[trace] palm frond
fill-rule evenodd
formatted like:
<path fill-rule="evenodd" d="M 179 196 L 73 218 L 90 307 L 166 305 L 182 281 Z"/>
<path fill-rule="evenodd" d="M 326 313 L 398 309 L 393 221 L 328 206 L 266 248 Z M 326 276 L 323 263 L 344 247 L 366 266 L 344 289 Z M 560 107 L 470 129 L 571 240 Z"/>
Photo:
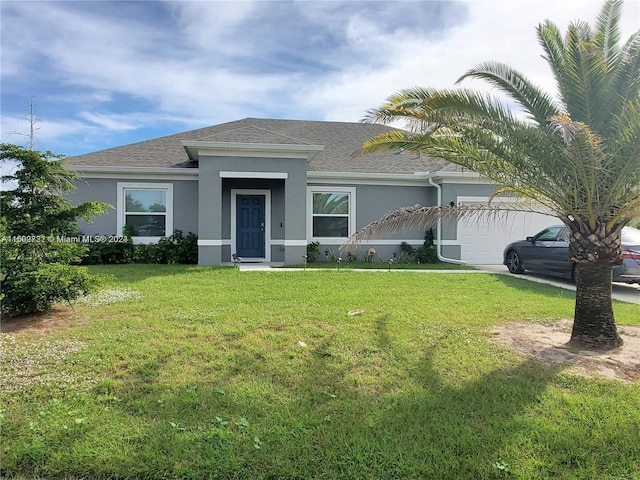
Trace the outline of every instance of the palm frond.
<path fill-rule="evenodd" d="M 596 20 L 594 41 L 596 45 L 602 49 L 602 54 L 605 61 L 608 65 L 616 64 L 619 52 L 618 43 L 620 39 L 620 34 L 619 23 L 622 12 L 623 0 L 607 0 L 604 4 Z"/>
<path fill-rule="evenodd" d="M 491 118 L 499 122 L 521 122 L 513 116 L 512 112 L 491 96 L 466 89 L 452 90 L 443 90 L 415 88 L 402 90 L 389 97 L 381 107 L 369 110 L 363 120 L 370 123 L 375 122 L 387 124 L 399 121 L 405 121 L 408 125 L 407 130 L 415 132 L 423 132 L 428 129 L 433 131 L 442 125 L 450 125 L 466 119 L 479 118 Z"/>
<path fill-rule="evenodd" d="M 640 96 L 640 30 L 632 35 L 621 49 L 615 68 L 611 72 L 610 89 L 617 94 L 611 97 L 609 108 L 611 112 L 617 112 L 621 110 L 628 101 L 637 101 Z M 609 129 L 606 134 L 615 134 L 615 129 Z"/>
<path fill-rule="evenodd" d="M 495 221 L 507 217 L 509 213 L 518 212 L 541 213 L 540 207 L 527 202 L 518 202 L 514 203 L 501 203 L 497 205 L 464 205 L 452 207 L 448 206 L 438 206 L 426 207 L 419 205 L 404 207 L 392 212 L 360 229 L 348 238 L 338 249 L 342 252 L 354 248 L 367 241 L 379 239 L 394 233 L 409 230 L 422 230 L 436 226 L 440 221 L 458 221 L 463 219 L 472 220 L 480 217 Z"/>
<path fill-rule="evenodd" d="M 564 41 L 562 35 L 558 27 L 548 20 L 538 25 L 537 30 L 538 41 L 545 53 L 543 57 L 547 62 L 551 69 L 556 81 L 557 88 L 561 91 L 561 86 L 566 82 L 565 77 L 565 68 Z"/>
<path fill-rule="evenodd" d="M 456 84 L 469 77 L 484 80 L 495 86 L 511 97 L 526 110 L 530 118 L 540 125 L 545 125 L 549 117 L 557 113 L 557 108 L 552 99 L 549 95 L 530 82 L 522 73 L 517 71 L 505 64 L 497 62 L 485 62 L 468 71 L 458 79 Z"/>

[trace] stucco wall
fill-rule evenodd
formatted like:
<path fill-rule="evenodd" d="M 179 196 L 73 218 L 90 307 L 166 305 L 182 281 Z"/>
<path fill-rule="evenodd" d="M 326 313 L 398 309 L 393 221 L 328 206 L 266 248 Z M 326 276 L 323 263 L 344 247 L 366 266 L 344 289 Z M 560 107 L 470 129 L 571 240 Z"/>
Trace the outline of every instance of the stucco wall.
<path fill-rule="evenodd" d="M 138 180 L 91 178 L 84 178 L 76 181 L 76 190 L 67 195 L 72 204 L 77 204 L 87 201 L 102 201 L 114 206 L 104 214 L 96 217 L 91 224 L 84 221 L 79 221 L 81 232 L 87 235 L 104 234 L 117 234 L 117 217 L 116 207 L 117 201 L 117 182 L 148 183 L 169 183 L 173 184 L 174 229 L 182 230 L 185 235 L 190 232 L 197 233 L 198 229 L 198 182 L 182 180 Z"/>
<path fill-rule="evenodd" d="M 400 186 L 359 184 L 355 186 L 356 204 L 356 229 L 361 228 L 391 212 L 400 208 L 417 204 L 427 206 L 436 204 L 436 193 L 434 187 L 417 185 L 404 185 Z M 380 237 L 379 242 L 375 240 L 359 246 L 354 252 L 361 257 L 372 247 L 376 250 L 376 254 L 388 258 L 392 258 L 394 253 L 400 255 L 400 244 L 404 241 L 414 246 L 421 246 L 424 241 L 425 230 L 406 230 Z M 337 254 L 340 243 L 323 241 L 322 239 L 317 239 L 320 243 L 320 253 L 318 260 L 323 261 L 332 254 Z M 339 187 L 352 187 L 355 185 L 347 183 L 326 185 L 320 182 L 310 182 L 309 186 L 320 187 L 324 186 Z M 346 259 L 346 252 L 340 255 Z"/>
<path fill-rule="evenodd" d="M 234 251 L 232 230 L 233 221 L 231 217 L 232 205 L 232 191 L 252 190 L 257 191 L 268 190 L 270 194 L 270 229 L 267 233 L 268 258 L 273 262 L 299 263 L 306 250 L 306 210 L 305 206 L 306 190 L 306 160 L 299 158 L 266 158 L 209 156 L 202 154 L 199 161 L 200 203 L 212 208 L 201 208 L 199 218 L 200 234 L 199 255 L 201 264 L 216 264 L 230 261 Z M 222 206 L 213 208 L 213 197 L 222 198 Z M 273 240 L 279 244 L 273 245 Z"/>

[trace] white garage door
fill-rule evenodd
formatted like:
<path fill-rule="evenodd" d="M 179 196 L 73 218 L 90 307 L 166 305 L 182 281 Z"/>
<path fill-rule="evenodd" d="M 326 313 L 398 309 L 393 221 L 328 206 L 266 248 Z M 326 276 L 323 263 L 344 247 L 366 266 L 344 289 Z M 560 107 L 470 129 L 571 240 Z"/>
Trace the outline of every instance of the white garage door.
<path fill-rule="evenodd" d="M 520 212 L 514 212 L 502 217 L 487 215 L 467 220 L 463 220 L 458 223 L 457 239 L 461 246 L 461 260 L 471 264 L 481 265 L 502 264 L 503 260 L 503 252 L 506 245 L 516 240 L 520 240 L 532 235 L 549 226 L 561 223 L 559 219 L 548 215 Z M 487 201 L 482 202 L 466 200 L 458 203 L 466 205 L 476 203 L 482 203 L 486 205 Z"/>

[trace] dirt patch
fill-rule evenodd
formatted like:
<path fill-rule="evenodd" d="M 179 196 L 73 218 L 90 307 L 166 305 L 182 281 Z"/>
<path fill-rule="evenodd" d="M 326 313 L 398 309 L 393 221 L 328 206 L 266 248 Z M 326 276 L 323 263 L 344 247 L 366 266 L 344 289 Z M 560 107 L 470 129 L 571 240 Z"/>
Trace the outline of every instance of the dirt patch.
<path fill-rule="evenodd" d="M 47 333 L 54 327 L 66 327 L 79 324 L 84 320 L 78 316 L 71 306 L 56 305 L 48 312 L 17 317 L 2 320 L 0 324 L 0 333 L 13 333 L 22 332 L 33 335 L 43 335 Z"/>
<path fill-rule="evenodd" d="M 627 382 L 632 382 L 640 380 L 640 327 L 630 326 L 619 326 L 618 331 L 624 342 L 623 346 L 607 352 L 602 352 L 591 350 L 578 350 L 567 345 L 571 334 L 572 320 L 563 320 L 552 324 L 540 324 L 521 322 L 513 322 L 494 328 L 495 340 L 500 344 L 513 349 L 528 357 L 533 357 L 542 363 L 548 365 L 564 364 L 568 366 L 569 371 L 592 378 L 597 377 L 612 379 L 617 379 Z"/>

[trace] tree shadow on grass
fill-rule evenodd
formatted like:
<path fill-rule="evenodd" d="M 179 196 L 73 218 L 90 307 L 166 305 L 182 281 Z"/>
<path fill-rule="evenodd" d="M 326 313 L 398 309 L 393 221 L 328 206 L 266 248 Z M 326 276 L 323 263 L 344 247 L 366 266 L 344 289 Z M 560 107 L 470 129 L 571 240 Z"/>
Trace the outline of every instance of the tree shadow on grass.
<path fill-rule="evenodd" d="M 372 368 L 367 355 L 377 352 L 361 351 L 354 357 L 337 336 L 328 336 L 315 346 L 291 355 L 291 378 L 251 351 L 235 350 L 234 369 L 216 373 L 191 384 L 161 383 L 162 367 L 148 359 L 132 371 L 130 380 L 100 388 L 94 394 L 109 411 L 110 425 L 89 421 L 83 426 L 84 434 L 71 443 L 56 437 L 55 475 L 121 478 L 366 479 L 456 478 L 504 478 L 509 471 L 521 478 L 568 476 L 591 457 L 612 456 L 633 434 L 634 424 L 621 425 L 613 442 L 606 436 L 585 438 L 579 425 L 557 441 L 552 436 L 540 438 L 540 404 L 550 384 L 556 384 L 561 367 L 545 368 L 532 359 L 461 378 L 444 368 L 441 361 L 446 345 L 425 345 L 420 358 L 402 358 L 407 370 L 396 386 L 386 378 L 380 385 L 358 383 L 352 374 L 354 370 Z M 385 315 L 376 320 L 374 342 L 382 354 L 392 354 L 395 348 Z M 519 471 L 520 455 L 536 455 L 537 473 Z M 36 471 L 53 473 L 50 456 L 43 455 Z M 92 445 L 92 456 L 81 456 L 80 444 Z M 600 470 L 601 475 L 619 473 Z M 632 467 L 622 464 L 620 472 Z"/>
<path fill-rule="evenodd" d="M 271 478 L 275 479 L 300 478 L 500 478 L 511 459 L 503 456 L 512 439 L 527 435 L 526 424 L 519 418 L 539 402 L 539 398 L 560 368 L 544 368 L 533 360 L 494 370 L 472 381 L 457 382 L 434 368 L 434 359 L 438 354 L 438 348 L 426 349 L 423 358 L 411 365 L 412 384 L 409 388 L 385 389 L 376 392 L 353 383 L 349 375 L 353 366 L 343 360 L 343 351 L 330 336 L 310 351 L 301 365 L 304 370 L 298 384 L 293 386 L 254 358 L 236 360 L 248 368 L 253 378 L 271 379 L 261 386 L 261 395 L 247 389 L 230 387 L 223 395 L 207 395 L 186 400 L 189 393 L 178 391 L 164 401 L 165 406 L 182 411 L 195 409 L 213 425 L 215 441 L 210 443 L 197 439 L 189 447 L 194 476 L 214 467 L 222 478 Z M 187 445 L 176 442 L 163 459 L 147 460 L 160 462 L 163 469 L 176 469 Z M 382 317 L 378 322 L 378 344 L 387 351 L 394 348 Z M 243 430 L 238 426 L 239 418 L 246 418 L 251 426 Z M 251 438 L 259 438 L 261 449 L 252 449 Z M 281 397 L 277 392 L 281 389 L 289 389 L 293 395 Z M 197 390 L 203 391 L 207 387 L 198 384 Z M 173 459 L 173 464 L 164 464 L 165 459 Z"/>

